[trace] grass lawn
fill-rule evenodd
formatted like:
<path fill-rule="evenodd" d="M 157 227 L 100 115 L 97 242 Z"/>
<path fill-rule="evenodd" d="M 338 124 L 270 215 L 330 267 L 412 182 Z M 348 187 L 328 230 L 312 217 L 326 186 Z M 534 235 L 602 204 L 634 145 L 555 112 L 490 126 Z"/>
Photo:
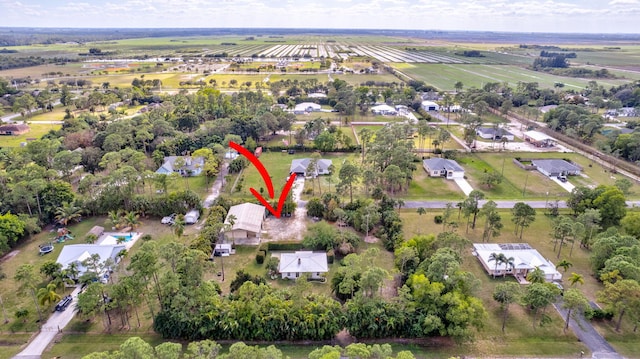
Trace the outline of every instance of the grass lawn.
<path fill-rule="evenodd" d="M 506 199 L 521 198 L 523 193 L 524 184 L 523 182 L 522 187 L 518 187 L 519 182 L 512 182 L 505 176 L 503 182 L 492 188 L 488 188 L 480 183 L 484 173 L 493 171 L 501 173 L 501 168 L 494 168 L 474 154 L 466 154 L 456 160 L 465 170 L 465 176 L 472 187 L 485 193 L 487 199 Z M 528 171 L 520 170 L 526 172 L 525 176 L 528 174 L 528 178 L 525 178 L 528 192 L 530 187 L 529 182 L 531 182 L 531 188 L 535 182 L 545 180 L 551 182 L 536 171 Z M 540 179 L 535 179 L 536 175 Z"/>
<path fill-rule="evenodd" d="M 465 196 L 461 189 L 456 185 L 454 181 L 447 180 L 443 178 L 433 178 L 428 176 L 421 163 L 416 163 L 417 168 L 413 173 L 413 179 L 410 184 L 409 188 L 407 192 L 399 195 L 403 200 L 421 200 L 444 199 L 450 199 L 457 202 L 463 200 Z"/>
<path fill-rule="evenodd" d="M 16 136 L 0 136 L 0 147 L 18 147 L 23 142 L 27 142 L 27 139 L 39 139 L 50 131 L 52 130 L 56 131 L 60 129 L 62 125 L 45 124 L 29 123 L 30 131 L 25 134 Z"/>

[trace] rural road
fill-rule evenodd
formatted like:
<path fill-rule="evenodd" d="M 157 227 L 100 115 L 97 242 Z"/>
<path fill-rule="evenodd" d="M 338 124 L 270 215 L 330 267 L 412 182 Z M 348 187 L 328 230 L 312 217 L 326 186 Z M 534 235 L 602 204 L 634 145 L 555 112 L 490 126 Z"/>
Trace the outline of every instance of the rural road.
<path fill-rule="evenodd" d="M 613 347 L 604 339 L 584 317 L 581 313 L 571 317 L 569 324 L 569 328 L 575 333 L 579 340 L 587 346 L 591 352 L 594 359 L 622 359 L 623 357 L 617 353 Z M 562 318 L 565 319 L 568 311 L 562 308 L 562 299 L 558 302 L 553 304 L 554 308 L 558 311 Z"/>
<path fill-rule="evenodd" d="M 42 327 L 38 335 L 32 339 L 25 349 L 23 349 L 20 353 L 13 357 L 13 359 L 39 359 L 44 351 L 58 333 L 72 320 L 75 315 L 75 309 L 77 302 L 77 296 L 80 291 L 80 287 L 77 287 L 71 294 L 73 300 L 66 310 L 62 312 L 54 312 Z"/>

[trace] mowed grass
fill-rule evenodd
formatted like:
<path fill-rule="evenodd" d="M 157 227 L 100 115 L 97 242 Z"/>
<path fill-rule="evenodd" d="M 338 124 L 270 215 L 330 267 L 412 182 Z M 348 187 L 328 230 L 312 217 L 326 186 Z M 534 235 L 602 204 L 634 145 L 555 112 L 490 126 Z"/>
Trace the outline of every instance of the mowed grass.
<path fill-rule="evenodd" d="M 480 88 L 488 82 L 509 83 L 514 88 L 519 81 L 526 82 L 538 82 L 541 88 L 553 88 L 555 83 L 563 83 L 569 88 L 579 89 L 584 88 L 591 79 L 583 79 L 557 76 L 541 72 L 537 72 L 516 66 L 506 65 L 428 64 L 406 64 L 399 70 L 417 80 L 421 80 L 442 90 L 453 91 L 455 83 L 459 81 L 463 83 L 465 88 L 475 87 Z M 599 79 L 598 83 L 607 87 L 616 86 L 632 81 L 628 79 Z"/>
<path fill-rule="evenodd" d="M 413 178 L 407 191 L 403 193 L 398 194 L 398 196 L 405 200 L 422 200 L 426 201 L 431 200 L 443 200 L 450 199 L 457 202 L 463 200 L 465 196 L 461 189 L 456 185 L 454 181 L 447 180 L 443 178 L 437 178 L 429 177 L 421 163 L 416 163 L 417 169 L 413 173 Z"/>
<path fill-rule="evenodd" d="M 551 306 L 545 311 L 552 319 L 551 323 L 533 328 L 533 316 L 519 304 L 511 304 L 505 335 L 501 334 L 502 312 L 498 303 L 492 299 L 493 290 L 497 284 L 514 279 L 509 277 L 494 279 L 488 276 L 469 248 L 463 252 L 463 269 L 471 272 L 480 282 L 474 294 L 481 299 L 489 315 L 484 329 L 479 332 L 477 340 L 465 348 L 465 355 L 492 356 L 569 356 L 588 350 L 580 344 L 571 332 L 562 333 L 563 320 Z M 538 210 L 535 222 L 530 227 L 525 229 L 522 240 L 515 235 L 510 210 L 501 210 L 500 213 L 504 227 L 499 237 L 494 238 L 490 242 L 507 243 L 528 243 L 544 256 L 555 263 L 559 262 L 554 251 L 550 235 L 551 227 L 551 219 Z M 580 288 L 590 300 L 595 299 L 596 292 L 602 289 L 601 284 L 592 276 L 589 261 L 589 252 L 576 246 L 569 257 L 569 247 L 563 249 L 561 259 L 565 258 L 574 264 L 569 271 L 578 273 L 584 276 L 585 282 Z M 404 225 L 405 239 L 417 234 L 436 234 L 442 231 L 442 225 L 434 222 L 434 215 L 442 214 L 442 210 L 430 210 L 422 216 L 417 213 L 415 209 L 402 209 L 401 214 Z M 457 232 L 473 242 L 482 242 L 482 230 L 485 218 L 478 218 L 476 229 L 471 229 L 466 233 L 466 219 L 462 215 L 459 220 L 457 209 L 452 218 L 460 223 Z M 565 288 L 570 285 L 565 282 Z"/>
<path fill-rule="evenodd" d="M 56 131 L 60 129 L 62 125 L 56 124 L 45 124 L 29 123 L 30 131 L 25 134 L 20 135 L 16 136 L 10 136 L 4 135 L 0 136 L 0 147 L 19 147 L 23 142 L 27 142 L 27 140 L 32 138 L 39 139 L 46 134 L 51 131 Z"/>

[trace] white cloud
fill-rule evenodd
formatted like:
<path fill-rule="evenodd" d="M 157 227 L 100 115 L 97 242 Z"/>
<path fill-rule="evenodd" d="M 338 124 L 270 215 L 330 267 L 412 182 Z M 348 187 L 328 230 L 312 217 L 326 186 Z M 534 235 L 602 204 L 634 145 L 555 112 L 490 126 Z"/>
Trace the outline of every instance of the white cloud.
<path fill-rule="evenodd" d="M 612 6 L 621 5 L 632 5 L 639 4 L 638 0 L 613 0 L 609 2 L 608 5 Z"/>

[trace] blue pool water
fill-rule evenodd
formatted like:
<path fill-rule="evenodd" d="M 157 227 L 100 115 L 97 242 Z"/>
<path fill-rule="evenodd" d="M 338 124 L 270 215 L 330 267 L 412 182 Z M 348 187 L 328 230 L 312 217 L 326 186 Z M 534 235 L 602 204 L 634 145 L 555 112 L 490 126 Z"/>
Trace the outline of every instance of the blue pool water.
<path fill-rule="evenodd" d="M 127 235 L 113 236 L 118 240 L 122 240 L 124 242 L 128 242 L 132 240 L 133 236 L 130 234 L 131 235 Z"/>

